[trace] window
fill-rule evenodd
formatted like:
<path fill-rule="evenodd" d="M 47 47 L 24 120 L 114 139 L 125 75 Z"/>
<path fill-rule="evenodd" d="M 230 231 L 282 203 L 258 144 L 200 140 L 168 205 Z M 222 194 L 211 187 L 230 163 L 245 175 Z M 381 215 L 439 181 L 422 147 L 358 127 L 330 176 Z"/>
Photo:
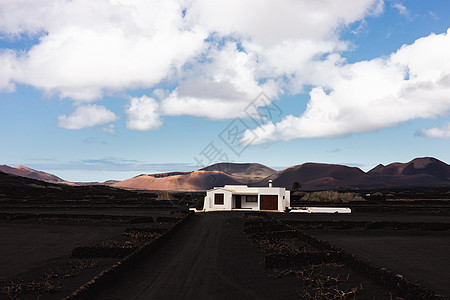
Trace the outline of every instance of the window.
<path fill-rule="evenodd" d="M 246 198 L 246 202 L 257 202 L 257 195 L 247 195 Z"/>
<path fill-rule="evenodd" d="M 217 205 L 223 205 L 224 203 L 224 194 L 222 193 L 218 193 L 214 194 L 214 204 Z"/>

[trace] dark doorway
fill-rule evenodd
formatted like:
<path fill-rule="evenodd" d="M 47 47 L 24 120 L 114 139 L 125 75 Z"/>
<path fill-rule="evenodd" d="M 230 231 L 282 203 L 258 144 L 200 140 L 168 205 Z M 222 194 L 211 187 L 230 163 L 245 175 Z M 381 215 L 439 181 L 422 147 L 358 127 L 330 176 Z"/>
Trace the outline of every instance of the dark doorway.
<path fill-rule="evenodd" d="M 237 209 L 241 209 L 241 196 L 239 195 L 235 195 L 235 208 Z"/>

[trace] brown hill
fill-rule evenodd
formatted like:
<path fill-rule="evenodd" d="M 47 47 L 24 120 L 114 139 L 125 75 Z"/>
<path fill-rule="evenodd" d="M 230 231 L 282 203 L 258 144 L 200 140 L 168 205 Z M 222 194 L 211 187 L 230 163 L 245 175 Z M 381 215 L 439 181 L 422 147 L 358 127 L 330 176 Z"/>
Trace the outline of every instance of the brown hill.
<path fill-rule="evenodd" d="M 381 164 L 370 170 L 367 174 L 373 178 L 383 183 L 387 186 L 414 186 L 437 185 L 445 185 L 450 184 L 450 166 L 447 164 L 437 159 L 430 157 L 424 157 L 422 158 L 417 158 L 407 163 L 393 163 L 386 166 Z"/>
<path fill-rule="evenodd" d="M 369 176 L 360 169 L 355 167 L 350 167 L 341 165 L 313 163 L 307 163 L 287 168 L 276 173 L 255 184 L 256 185 L 267 185 L 269 180 L 273 181 L 274 186 L 281 186 L 290 189 L 294 182 L 299 182 L 302 186 L 303 189 L 311 190 L 347 188 L 364 185 L 369 180 Z"/>
<path fill-rule="evenodd" d="M 425 157 L 421 158 L 416 158 L 411 161 L 407 163 L 392 163 L 386 166 L 380 164 L 368 172 L 368 174 L 375 175 L 407 175 L 405 176 L 422 174 L 423 175 L 430 175 L 440 179 L 449 180 L 450 178 L 450 166 L 447 164 L 437 159 L 430 157 Z"/>
<path fill-rule="evenodd" d="M 450 186 L 450 166 L 442 161 L 429 157 L 414 159 L 407 163 L 393 163 L 386 166 L 380 164 L 366 173 L 359 168 L 333 164 L 307 163 L 287 168 L 277 172 L 261 164 L 247 163 L 220 163 L 192 172 L 174 172 L 145 175 L 140 175 L 120 182 L 90 183 L 69 183 L 73 185 L 108 185 L 120 188 L 155 190 L 204 190 L 227 184 L 246 184 L 254 186 L 267 186 L 269 180 L 273 181 L 274 186 L 279 186 L 291 189 L 294 182 L 299 182 L 305 190 L 349 189 L 358 188 L 400 187 L 413 186 Z M 65 181 L 54 175 L 21 166 L 14 167 L 0 166 L 0 171 L 24 177 L 55 183 Z"/>
<path fill-rule="evenodd" d="M 224 173 L 219 171 L 206 171 L 198 170 L 200 171 L 188 172 L 175 172 L 171 174 L 169 173 L 163 173 L 164 175 L 159 174 L 147 175 L 140 175 L 120 182 L 112 185 L 112 186 L 120 188 L 155 190 L 205 190 L 210 189 L 216 186 L 222 186 L 226 184 L 240 184 L 247 183 L 242 178 Z"/>
<path fill-rule="evenodd" d="M 299 182 L 303 189 L 310 190 L 341 189 L 364 188 L 393 187 L 420 186 L 431 186 L 450 185 L 450 166 L 447 164 L 434 158 L 425 157 L 423 158 L 417 158 L 407 163 L 393 163 L 386 166 L 380 164 L 366 173 L 358 168 L 339 165 L 329 164 L 307 163 L 282 170 L 272 175 L 261 181 L 254 183 L 254 185 L 266 185 L 269 179 L 273 180 L 273 185 L 285 187 L 291 189 L 294 182 Z"/>
<path fill-rule="evenodd" d="M 220 171 L 234 176 L 245 177 L 251 178 L 256 180 L 259 179 L 263 179 L 275 173 L 276 171 L 268 167 L 261 164 L 255 163 L 217 163 L 200 170 L 207 171 Z"/>
<path fill-rule="evenodd" d="M 20 203 L 34 205 L 46 205 L 51 203 L 61 205 L 74 205 L 76 200 L 78 204 L 92 203 L 122 203 L 129 200 L 131 201 L 145 197 L 149 199 L 155 198 L 158 194 L 150 193 L 144 194 L 106 186 L 95 185 L 91 186 L 75 186 L 64 184 L 53 183 L 15 175 L 6 173 L 0 171 L 0 202 L 3 204 L 15 204 Z"/>
<path fill-rule="evenodd" d="M 427 186 L 450 185 L 450 166 L 436 159 L 427 157 L 415 159 L 407 163 L 394 163 L 387 166 L 379 165 L 370 171 L 366 173 L 359 168 L 333 164 L 307 163 L 287 168 L 278 172 L 259 164 L 247 164 L 223 163 L 215 164 L 194 172 L 177 172 L 148 175 L 141 175 L 115 184 L 112 186 L 136 189 L 161 190 L 203 190 L 227 184 L 247 184 L 253 186 L 267 186 L 270 179 L 274 185 L 291 189 L 294 182 L 299 182 L 305 190 L 349 189 L 360 188 L 372 188 L 414 186 Z"/>
<path fill-rule="evenodd" d="M 11 167 L 6 165 L 0 165 L 0 171 L 18 176 L 34 179 L 43 181 L 56 183 L 60 182 L 64 182 L 64 180 L 52 174 L 47 173 L 42 171 L 38 171 L 21 165 L 15 167 Z"/>

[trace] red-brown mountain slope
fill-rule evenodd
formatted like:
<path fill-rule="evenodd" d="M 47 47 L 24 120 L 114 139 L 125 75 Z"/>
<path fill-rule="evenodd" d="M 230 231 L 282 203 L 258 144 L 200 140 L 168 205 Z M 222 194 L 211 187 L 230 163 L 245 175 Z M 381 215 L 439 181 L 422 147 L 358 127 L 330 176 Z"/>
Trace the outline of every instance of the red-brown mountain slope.
<path fill-rule="evenodd" d="M 52 174 L 47 173 L 42 171 L 38 171 L 21 165 L 15 167 L 11 167 L 6 165 L 0 165 L 0 171 L 6 173 L 29 178 L 43 181 L 56 183 L 60 182 L 64 182 L 64 180 Z"/>

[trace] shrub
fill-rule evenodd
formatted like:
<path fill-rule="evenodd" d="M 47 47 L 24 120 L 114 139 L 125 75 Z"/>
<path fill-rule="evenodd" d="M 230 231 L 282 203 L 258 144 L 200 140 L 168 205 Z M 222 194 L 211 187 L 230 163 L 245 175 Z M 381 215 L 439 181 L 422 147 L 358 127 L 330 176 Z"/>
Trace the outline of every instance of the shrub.
<path fill-rule="evenodd" d="M 364 201 L 364 198 L 363 198 L 357 194 L 353 193 L 341 193 L 334 191 L 322 191 L 318 192 L 315 192 L 307 194 L 305 194 L 301 200 L 303 201 L 320 202 L 347 203 L 353 201 Z"/>

